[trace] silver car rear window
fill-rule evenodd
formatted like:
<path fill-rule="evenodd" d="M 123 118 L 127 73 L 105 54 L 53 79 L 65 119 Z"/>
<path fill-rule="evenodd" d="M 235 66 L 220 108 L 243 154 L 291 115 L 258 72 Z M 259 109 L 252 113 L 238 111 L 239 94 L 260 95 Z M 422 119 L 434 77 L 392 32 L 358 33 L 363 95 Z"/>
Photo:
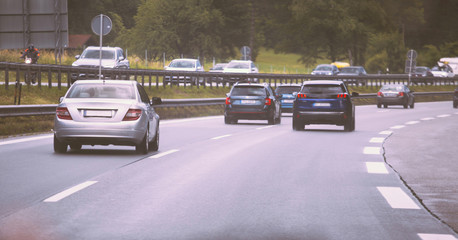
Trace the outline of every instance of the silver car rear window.
<path fill-rule="evenodd" d="M 70 91 L 67 95 L 67 98 L 108 98 L 129 99 L 135 99 L 135 94 L 134 90 L 132 86 L 124 85 L 109 85 L 87 84 L 80 85 L 75 85 Z"/>

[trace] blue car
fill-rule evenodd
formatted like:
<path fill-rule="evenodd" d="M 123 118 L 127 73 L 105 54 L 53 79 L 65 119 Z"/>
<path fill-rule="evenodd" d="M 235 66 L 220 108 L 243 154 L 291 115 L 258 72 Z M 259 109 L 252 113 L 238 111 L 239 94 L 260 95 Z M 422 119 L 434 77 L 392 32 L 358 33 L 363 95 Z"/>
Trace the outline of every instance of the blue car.
<path fill-rule="evenodd" d="M 359 94 L 355 92 L 351 95 L 343 81 L 327 80 L 314 80 L 304 82 L 300 92 L 296 94 L 296 98 L 293 105 L 293 119 L 292 126 L 293 130 L 304 130 L 305 125 L 316 124 L 333 124 L 339 126 L 344 126 L 344 131 L 354 131 L 355 127 L 355 107 L 352 101 L 352 97 L 358 96 Z"/>
<path fill-rule="evenodd" d="M 293 104 L 295 97 L 293 94 L 295 92 L 299 92 L 301 88 L 301 84 L 286 84 L 278 86 L 275 90 L 276 96 L 280 96 L 280 101 L 282 112 L 292 112 Z"/>

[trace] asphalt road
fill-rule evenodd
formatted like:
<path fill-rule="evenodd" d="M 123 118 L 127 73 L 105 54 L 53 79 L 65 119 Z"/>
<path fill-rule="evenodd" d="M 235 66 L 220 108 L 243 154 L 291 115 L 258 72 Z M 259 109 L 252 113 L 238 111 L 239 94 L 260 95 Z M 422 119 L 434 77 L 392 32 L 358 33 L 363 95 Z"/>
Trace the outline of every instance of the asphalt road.
<path fill-rule="evenodd" d="M 442 136 L 456 137 L 458 112 L 450 102 L 417 103 L 414 110 L 395 107 L 380 110 L 373 106 L 356 107 L 356 132 L 344 132 L 342 127 L 322 125 L 307 126 L 305 131 L 292 131 L 290 116 L 283 117 L 281 125 L 270 126 L 264 121 L 243 121 L 237 125 L 224 125 L 222 116 L 161 122 L 161 136 L 160 151 L 144 156 L 136 154 L 133 147 L 83 147 L 82 151 L 55 155 L 52 150 L 52 136 L 48 135 L 0 140 L 0 239 L 404 239 L 438 240 L 458 239 L 457 234 L 445 223 L 449 214 L 436 213 L 428 202 L 428 187 L 443 186 L 442 196 L 447 197 L 448 208 L 457 209 L 456 176 L 443 177 L 456 169 L 456 154 L 438 150 L 433 155 L 449 166 L 427 165 L 414 162 L 414 168 L 404 160 L 427 161 L 421 153 L 411 146 L 417 141 L 437 138 L 440 145 Z M 418 183 L 427 177 L 436 185 Z M 420 193 L 413 192 L 417 184 L 422 187 Z M 430 135 L 420 133 L 427 128 Z M 439 147 L 431 140 L 429 146 Z"/>

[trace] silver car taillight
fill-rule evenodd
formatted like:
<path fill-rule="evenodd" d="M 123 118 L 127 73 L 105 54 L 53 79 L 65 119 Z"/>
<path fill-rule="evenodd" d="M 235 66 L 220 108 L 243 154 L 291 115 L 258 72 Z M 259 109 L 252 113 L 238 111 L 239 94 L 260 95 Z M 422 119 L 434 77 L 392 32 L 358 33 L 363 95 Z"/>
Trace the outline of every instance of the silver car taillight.
<path fill-rule="evenodd" d="M 125 116 L 124 115 L 123 121 L 134 121 L 140 118 L 142 114 L 142 110 L 140 109 L 129 109 Z"/>

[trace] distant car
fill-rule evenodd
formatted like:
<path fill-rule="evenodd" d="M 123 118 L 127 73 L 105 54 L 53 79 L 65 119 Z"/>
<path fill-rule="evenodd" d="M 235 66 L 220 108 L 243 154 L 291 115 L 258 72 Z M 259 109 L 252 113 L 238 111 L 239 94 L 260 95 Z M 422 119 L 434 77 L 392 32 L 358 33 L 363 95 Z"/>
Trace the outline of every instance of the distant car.
<path fill-rule="evenodd" d="M 282 112 L 292 112 L 293 104 L 295 97 L 293 94 L 295 92 L 299 92 L 301 88 L 301 84 L 282 84 L 284 85 L 279 85 L 275 90 L 275 94 L 280 97 L 280 100 Z"/>
<path fill-rule="evenodd" d="M 415 100 L 413 92 L 406 85 L 400 84 L 394 84 L 390 85 L 385 85 L 381 87 L 377 94 L 377 108 L 381 108 L 382 104 L 386 109 L 390 105 L 401 105 L 405 108 L 414 108 Z"/>
<path fill-rule="evenodd" d="M 224 116 L 224 120 L 226 124 L 236 124 L 239 119 L 254 120 L 267 120 L 269 125 L 281 123 L 281 113 L 280 102 L 269 84 L 241 83 L 235 83 L 231 90 L 227 95 Z"/>
<path fill-rule="evenodd" d="M 223 72 L 224 68 L 226 67 L 228 63 L 219 63 L 215 64 L 212 68 L 210 68 L 209 72 Z"/>
<path fill-rule="evenodd" d="M 453 106 L 454 108 L 458 108 L 458 86 L 454 91 L 453 102 Z"/>
<path fill-rule="evenodd" d="M 259 73 L 259 70 L 251 60 L 231 60 L 225 67 L 223 70 L 223 73 L 232 74 L 244 73 L 245 74 L 255 74 Z M 228 78 L 228 80 L 234 82 L 243 81 L 245 80 L 251 82 L 258 82 L 258 78 L 249 78 L 241 76 L 239 77 L 232 76 Z"/>
<path fill-rule="evenodd" d="M 434 77 L 454 77 L 455 73 L 454 75 L 452 68 L 448 65 L 444 64 L 446 65 L 440 66 L 434 66 L 431 70 L 432 73 Z"/>
<path fill-rule="evenodd" d="M 165 71 L 176 72 L 204 72 L 204 69 L 199 60 L 195 59 L 182 58 L 180 59 L 175 59 L 171 61 L 169 65 L 165 67 Z M 164 78 L 164 84 L 170 84 L 189 83 L 193 84 L 202 83 L 203 79 L 196 76 L 186 75 L 186 73 L 179 73 L 171 75 L 166 75 Z"/>
<path fill-rule="evenodd" d="M 310 73 L 313 75 L 336 75 L 338 72 L 339 74 L 339 68 L 338 70 L 337 66 L 330 64 L 320 64 Z"/>
<path fill-rule="evenodd" d="M 304 130 L 305 125 L 316 124 L 333 124 L 339 126 L 344 126 L 345 131 L 355 131 L 355 107 L 352 101 L 352 96 L 359 96 L 356 92 L 351 95 L 343 81 L 327 80 L 313 80 L 304 82 L 300 91 L 296 96 L 293 107 L 293 119 L 292 126 L 293 130 Z"/>
<path fill-rule="evenodd" d="M 123 80 L 88 80 L 86 81 L 76 81 L 69 89 L 56 108 L 56 114 L 54 120 L 54 151 L 58 153 L 65 153 L 69 145 L 72 150 L 80 150 L 83 145 L 122 145 L 135 146 L 137 152 L 145 154 L 151 149 L 156 151 L 159 147 L 159 116 L 154 110 L 154 104 L 161 104 L 161 98 L 154 98 L 150 99 L 141 85 L 135 81 Z"/>
<path fill-rule="evenodd" d="M 102 47 L 102 63 L 101 61 L 102 68 L 121 69 L 129 69 L 130 67 L 129 60 L 125 57 L 122 49 L 118 47 Z M 72 63 L 72 66 L 79 67 L 98 68 L 100 64 L 100 47 L 90 46 L 85 49 L 81 55 L 77 55 L 74 57 L 78 60 Z M 98 78 L 98 71 L 97 74 L 90 74 L 82 73 L 78 74 L 74 73 L 71 77 L 73 82 L 79 79 L 93 79 Z M 127 79 L 127 75 L 123 75 L 125 76 L 120 76 L 121 79 Z"/>
<path fill-rule="evenodd" d="M 425 66 L 417 66 L 412 74 L 412 77 L 415 77 L 410 81 L 415 84 L 423 83 L 424 84 L 431 84 L 433 83 L 432 80 L 425 79 L 428 77 L 434 77 L 434 76 L 430 68 Z"/>
<path fill-rule="evenodd" d="M 349 67 L 345 67 L 341 68 L 339 73 L 336 75 L 341 76 L 357 76 L 361 77 L 362 76 L 366 76 L 367 74 L 366 70 L 361 66 L 351 66 Z M 356 79 L 346 78 L 341 80 L 348 84 L 352 84 L 364 86 L 366 83 L 364 79 Z"/>
<path fill-rule="evenodd" d="M 214 73 L 222 73 L 224 69 L 227 65 L 229 63 L 218 63 L 213 66 L 213 67 L 209 69 L 209 72 Z M 222 82 L 224 80 L 223 77 L 212 77 L 212 80 L 215 82 Z"/>

